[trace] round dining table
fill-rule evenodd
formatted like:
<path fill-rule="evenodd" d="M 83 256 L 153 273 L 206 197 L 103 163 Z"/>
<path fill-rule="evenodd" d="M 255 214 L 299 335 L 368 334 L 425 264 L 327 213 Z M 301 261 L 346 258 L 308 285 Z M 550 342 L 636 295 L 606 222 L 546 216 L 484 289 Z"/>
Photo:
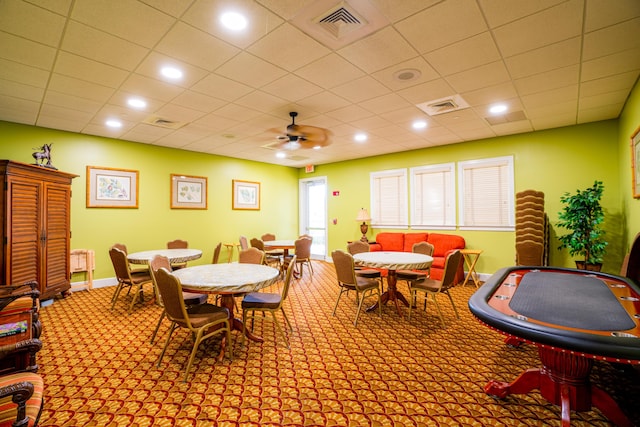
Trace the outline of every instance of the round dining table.
<path fill-rule="evenodd" d="M 295 249 L 295 240 L 274 240 L 270 241 L 264 241 L 264 247 L 266 251 L 277 249 L 282 249 L 285 257 L 288 256 L 288 251 L 291 249 Z"/>
<path fill-rule="evenodd" d="M 166 256 L 171 264 L 176 264 L 198 259 L 202 256 L 202 251 L 197 249 L 190 249 L 165 249 L 151 250 L 132 253 L 127 255 L 128 261 L 133 264 L 141 264 L 148 265 L 151 260 L 157 255 Z"/>
<path fill-rule="evenodd" d="M 388 287 L 381 297 L 381 303 L 385 304 L 389 301 L 393 301 L 395 305 L 399 315 L 402 315 L 398 301 L 404 302 L 405 306 L 409 306 L 409 303 L 403 294 L 397 290 L 397 270 L 427 269 L 432 265 L 433 258 L 427 255 L 409 252 L 381 251 L 376 251 L 372 252 L 365 252 L 352 255 L 356 265 L 385 269 L 388 271 L 387 278 Z M 371 311 L 377 309 L 378 302 L 366 310 Z"/>
<path fill-rule="evenodd" d="M 183 268 L 172 272 L 180 281 L 184 290 L 197 293 L 208 293 L 221 295 L 221 305 L 229 310 L 229 319 L 232 330 L 243 330 L 243 322 L 234 316 L 234 297 L 247 293 L 257 291 L 274 283 L 278 280 L 280 273 L 278 269 L 259 264 L 235 263 L 209 264 Z M 262 342 L 263 338 L 255 335 L 247 328 L 245 332 L 248 338 L 257 342 Z"/>

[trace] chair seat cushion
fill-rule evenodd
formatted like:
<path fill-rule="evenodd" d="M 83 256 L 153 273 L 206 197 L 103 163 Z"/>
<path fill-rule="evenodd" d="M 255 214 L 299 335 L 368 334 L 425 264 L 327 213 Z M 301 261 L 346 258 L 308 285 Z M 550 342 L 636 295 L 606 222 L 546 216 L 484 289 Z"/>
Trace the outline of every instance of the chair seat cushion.
<path fill-rule="evenodd" d="M 26 415 L 28 419 L 28 426 L 33 426 L 38 419 L 42 408 L 43 396 L 43 379 L 37 374 L 29 372 L 23 372 L 0 377 L 0 389 L 10 385 L 22 382 L 30 382 L 34 387 L 34 391 L 32 395 L 26 402 Z M 8 396 L 0 399 L 0 427 L 11 426 L 16 420 L 17 410 L 16 412 L 17 405 L 12 402 L 12 396 Z"/>
<path fill-rule="evenodd" d="M 426 278 L 426 279 L 422 280 L 414 281 L 411 286 L 412 289 L 416 289 L 425 291 L 436 292 L 440 291 L 441 282 L 436 280 Z"/>
<path fill-rule="evenodd" d="M 365 277 L 370 278 L 374 278 L 381 277 L 381 273 L 379 270 L 371 269 L 366 269 L 362 268 L 364 269 L 356 269 L 355 272 L 357 276 Z"/>
<path fill-rule="evenodd" d="M 242 304 L 242 309 L 256 308 L 260 308 L 275 309 L 279 306 L 281 299 L 281 295 L 276 293 L 251 292 L 253 293 L 246 294 L 243 299 Z"/>
<path fill-rule="evenodd" d="M 183 292 L 182 295 L 186 306 L 196 305 L 199 304 L 203 304 L 207 302 L 208 296 L 207 294 L 203 294 L 187 292 Z"/>
<path fill-rule="evenodd" d="M 227 308 L 207 303 L 203 304 L 192 306 L 187 309 L 190 321 L 195 328 L 199 328 L 206 324 L 229 318 L 229 311 Z"/>
<path fill-rule="evenodd" d="M 379 281 L 375 279 L 358 276 L 356 276 L 356 282 L 357 280 L 356 286 L 359 291 L 369 290 L 370 289 L 379 288 Z"/>
<path fill-rule="evenodd" d="M 426 273 L 417 271 L 409 270 L 398 270 L 396 274 L 398 280 L 421 280 L 426 279 L 427 275 Z"/>

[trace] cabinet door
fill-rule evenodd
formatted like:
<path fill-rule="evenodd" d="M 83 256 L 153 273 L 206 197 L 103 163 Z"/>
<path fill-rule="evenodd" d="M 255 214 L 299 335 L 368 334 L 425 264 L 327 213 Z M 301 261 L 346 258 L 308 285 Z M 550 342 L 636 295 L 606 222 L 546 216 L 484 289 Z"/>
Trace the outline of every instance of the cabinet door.
<path fill-rule="evenodd" d="M 6 277 L 7 284 L 21 284 L 35 279 L 40 283 L 41 272 L 40 255 L 42 242 L 41 213 L 40 209 L 42 185 L 36 181 L 9 179 L 7 187 L 10 209 L 7 213 L 7 228 L 8 232 L 7 245 L 7 257 L 10 261 L 7 266 Z"/>
<path fill-rule="evenodd" d="M 44 252 L 43 261 L 45 269 L 44 281 L 41 285 L 41 291 L 44 296 L 52 295 L 59 292 L 64 292 L 70 288 L 69 278 L 70 264 L 69 266 L 70 252 L 69 242 L 70 238 L 70 187 L 45 182 L 44 189 L 44 228 L 46 234 L 44 242 Z"/>

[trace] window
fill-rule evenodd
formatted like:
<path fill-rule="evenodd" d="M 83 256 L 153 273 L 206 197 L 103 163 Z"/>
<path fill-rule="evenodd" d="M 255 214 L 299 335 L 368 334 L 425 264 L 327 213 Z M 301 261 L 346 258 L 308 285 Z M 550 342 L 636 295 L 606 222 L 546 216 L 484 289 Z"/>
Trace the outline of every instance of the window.
<path fill-rule="evenodd" d="M 411 180 L 411 228 L 455 229 L 455 208 L 454 163 L 444 164 L 410 168 Z"/>
<path fill-rule="evenodd" d="M 371 203 L 371 225 L 377 227 L 408 227 L 407 194 L 407 182 L 406 169 L 371 172 L 370 177 Z"/>
<path fill-rule="evenodd" d="M 459 228 L 471 229 L 514 230 L 514 185 L 513 156 L 462 162 L 458 162 L 459 208 Z"/>

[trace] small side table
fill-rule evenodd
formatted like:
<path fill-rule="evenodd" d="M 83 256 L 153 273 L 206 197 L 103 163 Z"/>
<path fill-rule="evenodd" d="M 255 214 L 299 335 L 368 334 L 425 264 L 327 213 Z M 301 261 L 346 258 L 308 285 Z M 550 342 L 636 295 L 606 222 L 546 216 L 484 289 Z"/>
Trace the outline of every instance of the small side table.
<path fill-rule="evenodd" d="M 467 274 L 464 280 L 462 285 L 465 286 L 471 278 L 477 288 L 479 287 L 480 281 L 477 273 L 475 269 L 478 260 L 483 250 L 465 249 L 460 250 L 464 258 L 465 264 L 467 267 Z"/>
<path fill-rule="evenodd" d="M 230 263 L 232 259 L 233 255 L 233 252 L 234 248 L 238 248 L 238 252 L 240 249 L 240 244 L 239 242 L 237 243 L 224 243 L 222 244 L 226 247 L 228 255 L 228 263 Z"/>

